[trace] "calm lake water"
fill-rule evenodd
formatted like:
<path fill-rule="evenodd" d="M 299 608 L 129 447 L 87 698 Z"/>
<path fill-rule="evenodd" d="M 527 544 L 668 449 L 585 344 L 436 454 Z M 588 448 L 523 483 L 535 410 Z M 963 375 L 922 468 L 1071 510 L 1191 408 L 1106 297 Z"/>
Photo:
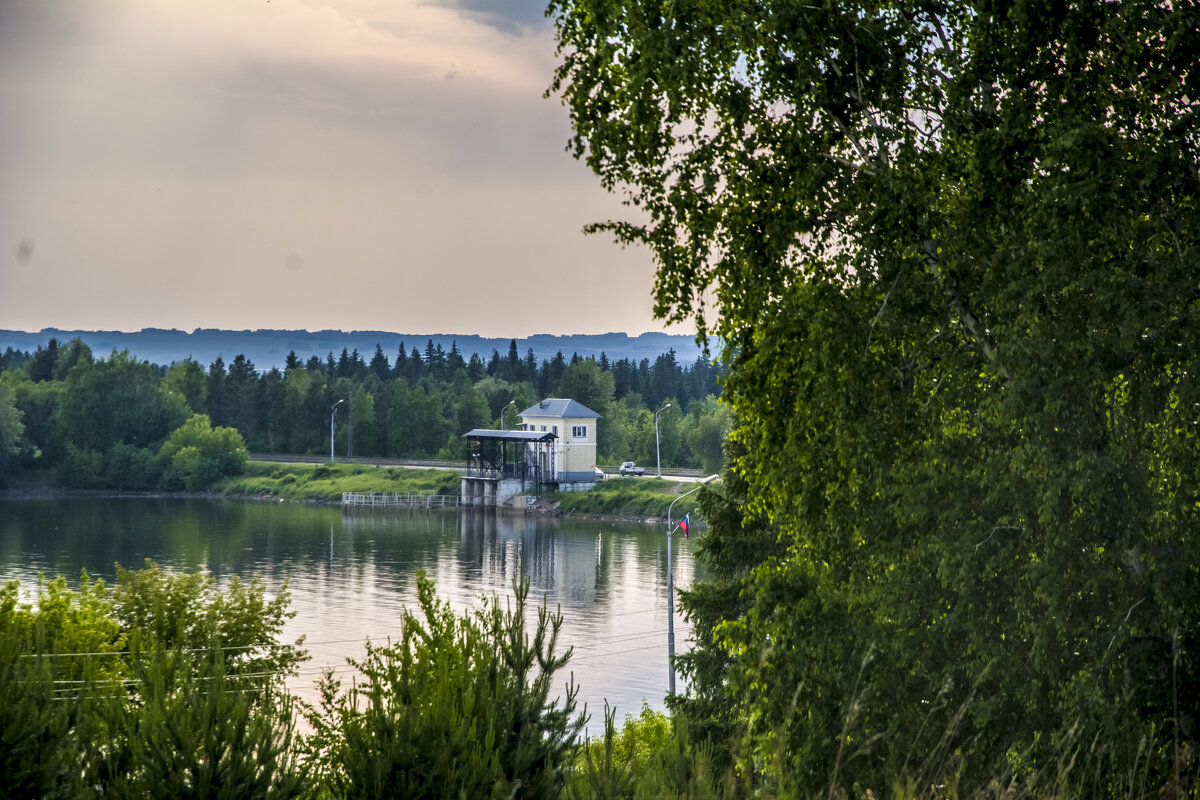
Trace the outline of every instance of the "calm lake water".
<path fill-rule="evenodd" d="M 343 514 L 340 509 L 293 503 L 179 499 L 54 497 L 0 500 L 0 578 L 20 580 L 25 590 L 35 586 L 38 574 L 67 576 L 74 586 L 82 568 L 111 582 L 115 563 L 135 569 L 148 557 L 167 570 L 208 572 L 222 584 L 231 576 L 260 574 L 273 590 L 287 580 L 296 614 L 284 632 L 289 641 L 304 634 L 311 659 L 288 684 L 294 692 L 311 700 L 322 668 L 331 667 L 348 676 L 344 658 L 360 656 L 364 639 L 381 642 L 399 637 L 402 608 L 415 606 L 415 573 L 422 568 L 436 581 L 438 593 L 458 611 L 477 604 L 482 593 L 510 595 L 514 570 L 523 569 L 531 581 L 530 599 L 561 607 L 564 618 L 559 648 L 576 647 L 570 666 L 592 719 L 589 730 L 601 725 L 605 699 L 617 707 L 619 718 L 638 711 L 643 701 L 661 710 L 667 684 L 666 527 L 483 514 L 383 512 Z M 690 541 L 673 536 L 676 587 L 690 586 L 694 571 Z M 677 610 L 675 624 L 676 650 L 686 650 L 690 632 Z"/>

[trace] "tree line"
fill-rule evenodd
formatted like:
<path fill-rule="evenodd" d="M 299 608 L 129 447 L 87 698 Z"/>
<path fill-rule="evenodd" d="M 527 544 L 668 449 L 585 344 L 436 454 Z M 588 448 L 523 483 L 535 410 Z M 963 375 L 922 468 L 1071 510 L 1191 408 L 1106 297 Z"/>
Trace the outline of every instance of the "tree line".
<path fill-rule="evenodd" d="M 550 395 L 572 398 L 599 413 L 598 458 L 601 464 L 632 460 L 651 465 L 660 453 L 663 466 L 720 468 L 723 444 L 733 416 L 718 400 L 723 369 L 700 357 L 691 365 L 678 364 L 673 350 L 642 361 L 556 355 L 539 363 L 531 349 L 520 357 L 514 340 L 505 356 L 494 350 L 488 360 L 428 342 L 424 351 L 401 348 L 390 360 L 379 346 L 368 361 L 357 350 L 304 361 L 289 352 L 284 368 L 261 371 L 241 354 L 227 364 L 219 357 L 207 367 L 188 359 L 165 366 L 152 365 L 121 351 L 98 359 L 80 339 L 61 343 L 53 339 L 32 353 L 8 349 L 0 358 L 0 477 L 19 469 L 55 469 L 66 485 L 158 488 L 166 462 L 159 452 L 167 437 L 194 415 L 201 415 L 209 431 L 235 430 L 250 451 L 324 455 L 330 452 L 331 418 L 337 455 L 453 459 L 462 458 L 462 433 L 475 428 L 517 427 L 519 411 Z M 171 455 L 181 466 L 167 484 L 197 488 L 231 468 L 217 456 Z M 653 412 L 659 410 L 657 447 Z"/>

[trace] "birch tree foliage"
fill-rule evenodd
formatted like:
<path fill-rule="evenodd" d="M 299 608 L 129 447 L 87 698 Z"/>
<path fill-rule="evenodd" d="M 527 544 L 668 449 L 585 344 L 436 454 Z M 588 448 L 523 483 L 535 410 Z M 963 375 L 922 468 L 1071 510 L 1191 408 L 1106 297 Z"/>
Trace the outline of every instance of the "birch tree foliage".
<path fill-rule="evenodd" d="M 1172 700 L 1198 673 L 1197 518 L 1200 471 L 1195 438 L 1200 411 L 1200 214 L 1198 192 L 1200 11 L 1191 3 L 943 2 L 748 3 L 731 0 L 553 0 L 561 63 L 551 88 L 568 107 L 574 131 L 569 148 L 631 206 L 630 218 L 591 226 L 648 248 L 657 262 L 656 312 L 721 338 L 731 369 L 725 396 L 739 417 L 748 508 L 776 522 L 789 554 L 757 565 L 753 608 L 719 627 L 732 661 L 728 680 L 747 716 L 746 758 L 803 787 L 826 786 L 838 753 L 859 753 L 841 776 L 894 774 L 924 742 L 932 753 L 948 728 L 987 764 L 1028 747 L 1032 758 L 1072 724 L 1114 737 L 1103 758 L 1131 758 L 1144 725 L 1187 727 Z M 938 706 L 966 711 L 943 726 L 917 712 Z"/>

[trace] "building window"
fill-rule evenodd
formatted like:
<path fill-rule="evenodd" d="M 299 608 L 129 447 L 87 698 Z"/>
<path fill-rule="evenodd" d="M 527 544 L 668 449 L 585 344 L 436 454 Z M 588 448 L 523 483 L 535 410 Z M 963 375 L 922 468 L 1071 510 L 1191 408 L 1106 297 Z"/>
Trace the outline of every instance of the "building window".
<path fill-rule="evenodd" d="M 553 425 L 552 428 L 552 432 L 557 436 L 558 431 L 557 430 L 557 425 Z"/>
<path fill-rule="evenodd" d="M 587 435 L 587 426 L 572 426 L 572 438 L 582 438 L 586 439 Z"/>
<path fill-rule="evenodd" d="M 540 432 L 545 432 L 547 429 L 545 425 L 542 425 L 540 429 L 542 431 Z"/>

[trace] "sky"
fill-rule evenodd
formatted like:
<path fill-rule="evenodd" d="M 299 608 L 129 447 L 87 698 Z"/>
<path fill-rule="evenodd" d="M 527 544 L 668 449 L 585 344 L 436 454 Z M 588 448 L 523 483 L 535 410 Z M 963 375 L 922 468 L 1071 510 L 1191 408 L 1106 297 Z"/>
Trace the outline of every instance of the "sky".
<path fill-rule="evenodd" d="M 653 262 L 645 249 L 621 249 L 605 234 L 583 235 L 584 224 L 633 214 L 565 150 L 570 131 L 567 113 L 557 97 L 543 98 L 557 63 L 553 30 L 540 2 L 485 0 L 0 0 L 0 329 L 270 328 L 369 330 L 521 337 L 536 333 L 690 332 L 652 318 Z"/>

